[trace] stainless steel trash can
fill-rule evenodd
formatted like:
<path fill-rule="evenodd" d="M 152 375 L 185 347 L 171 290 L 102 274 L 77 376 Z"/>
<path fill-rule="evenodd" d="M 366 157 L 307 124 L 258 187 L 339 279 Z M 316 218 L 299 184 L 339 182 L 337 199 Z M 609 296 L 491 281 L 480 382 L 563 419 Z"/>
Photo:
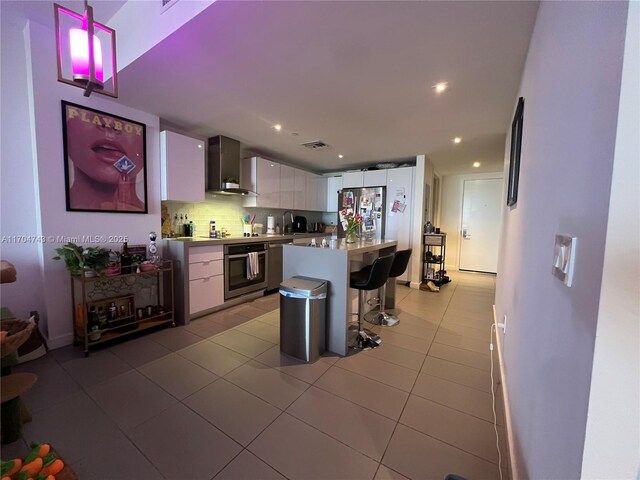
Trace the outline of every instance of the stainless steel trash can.
<path fill-rule="evenodd" d="M 325 350 L 326 332 L 326 307 L 327 281 L 308 277 L 296 276 L 281 282 L 280 287 L 280 348 L 281 352 L 306 362 L 315 362 Z"/>

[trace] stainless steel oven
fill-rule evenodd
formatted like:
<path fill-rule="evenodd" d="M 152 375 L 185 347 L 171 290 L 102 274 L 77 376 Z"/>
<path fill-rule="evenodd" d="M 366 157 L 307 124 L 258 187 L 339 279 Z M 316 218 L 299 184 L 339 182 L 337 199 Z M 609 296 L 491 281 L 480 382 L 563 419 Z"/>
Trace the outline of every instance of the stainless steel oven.
<path fill-rule="evenodd" d="M 268 264 L 267 260 L 268 244 L 260 242 L 253 243 L 224 245 L 224 271 L 225 283 L 224 296 L 225 300 L 249 293 L 266 289 L 267 285 L 267 272 Z M 251 252 L 256 252 L 258 259 L 258 274 L 252 279 L 247 278 L 247 263 Z"/>

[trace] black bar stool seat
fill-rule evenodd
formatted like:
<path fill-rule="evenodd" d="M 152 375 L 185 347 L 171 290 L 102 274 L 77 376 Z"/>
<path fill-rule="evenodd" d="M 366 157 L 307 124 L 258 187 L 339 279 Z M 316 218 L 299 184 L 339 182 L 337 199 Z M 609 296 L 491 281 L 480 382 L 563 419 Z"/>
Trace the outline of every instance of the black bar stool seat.
<path fill-rule="evenodd" d="M 372 332 L 363 330 L 361 320 L 364 315 L 365 303 L 365 292 L 377 289 L 383 286 L 389 278 L 389 273 L 393 264 L 394 254 L 377 258 L 372 265 L 351 273 L 350 280 L 350 287 L 359 290 L 358 305 L 358 340 L 357 344 L 359 349 L 366 345 L 371 346 L 376 346 L 380 344 L 379 336 Z"/>
<path fill-rule="evenodd" d="M 374 314 L 370 319 L 365 316 L 365 320 L 375 325 L 392 326 L 399 324 L 400 320 L 390 315 L 385 312 L 386 282 L 382 286 L 379 296 L 379 300 L 380 310 Z M 412 248 L 395 252 L 393 262 L 389 274 L 389 278 L 396 278 L 404 274 L 408 266 L 412 252 Z"/>

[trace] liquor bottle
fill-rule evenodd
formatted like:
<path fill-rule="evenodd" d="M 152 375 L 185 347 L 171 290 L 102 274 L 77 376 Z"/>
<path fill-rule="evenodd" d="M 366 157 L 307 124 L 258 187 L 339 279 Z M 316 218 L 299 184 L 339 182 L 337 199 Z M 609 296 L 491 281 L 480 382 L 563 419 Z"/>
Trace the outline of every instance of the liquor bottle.
<path fill-rule="evenodd" d="M 101 305 L 98 309 L 97 315 L 98 317 L 98 321 L 100 328 L 104 328 L 106 326 L 107 322 L 107 316 L 102 306 Z"/>
<path fill-rule="evenodd" d="M 171 227 L 171 237 L 175 237 L 179 236 L 179 228 L 178 213 L 174 214 L 174 218 Z"/>
<path fill-rule="evenodd" d="M 131 273 L 131 257 L 128 250 L 128 243 L 124 241 L 121 256 L 121 273 L 126 274 Z"/>
<path fill-rule="evenodd" d="M 96 311 L 95 306 L 90 306 L 87 321 L 87 326 L 89 331 L 91 331 L 92 327 L 95 325 L 100 325 L 98 314 Z"/>
<path fill-rule="evenodd" d="M 88 314 L 87 323 L 87 327 L 88 337 L 90 341 L 96 341 L 100 340 L 101 336 L 101 328 L 99 320 L 98 315 L 95 309 L 95 306 L 91 306 Z"/>
<path fill-rule="evenodd" d="M 189 237 L 190 235 L 190 229 L 189 225 L 188 216 L 186 213 L 184 217 L 184 222 L 183 226 L 184 236 Z"/>
<path fill-rule="evenodd" d="M 108 309 L 108 314 L 109 320 L 115 320 L 118 316 L 118 309 L 114 302 L 111 302 L 111 304 Z"/>
<path fill-rule="evenodd" d="M 209 224 L 209 237 L 212 238 L 216 238 L 217 235 L 216 230 L 215 224 L 215 220 L 211 220 Z"/>

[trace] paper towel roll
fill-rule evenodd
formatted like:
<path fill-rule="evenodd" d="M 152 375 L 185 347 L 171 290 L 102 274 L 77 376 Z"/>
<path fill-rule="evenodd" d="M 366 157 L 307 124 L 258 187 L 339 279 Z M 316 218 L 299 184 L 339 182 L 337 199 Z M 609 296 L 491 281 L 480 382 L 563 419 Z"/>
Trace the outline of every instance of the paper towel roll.
<path fill-rule="evenodd" d="M 275 233 L 275 219 L 273 215 L 268 215 L 267 218 L 267 233 Z"/>

